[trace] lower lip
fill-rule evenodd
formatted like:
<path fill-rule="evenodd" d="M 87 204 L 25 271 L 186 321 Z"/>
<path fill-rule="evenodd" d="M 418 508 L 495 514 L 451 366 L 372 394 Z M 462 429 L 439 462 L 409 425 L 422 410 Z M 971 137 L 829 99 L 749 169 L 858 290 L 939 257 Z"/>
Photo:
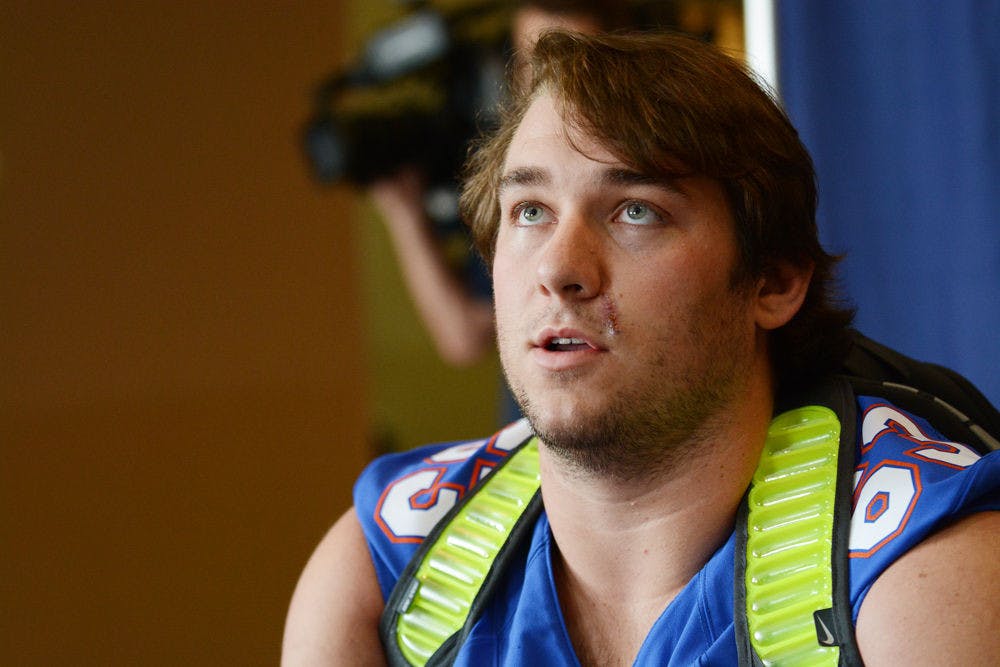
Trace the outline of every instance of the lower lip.
<path fill-rule="evenodd" d="M 547 370 L 558 371 L 578 368 L 593 363 L 603 354 L 602 350 L 591 348 L 569 351 L 551 351 L 541 347 L 533 347 L 531 351 L 531 358 L 538 365 Z"/>

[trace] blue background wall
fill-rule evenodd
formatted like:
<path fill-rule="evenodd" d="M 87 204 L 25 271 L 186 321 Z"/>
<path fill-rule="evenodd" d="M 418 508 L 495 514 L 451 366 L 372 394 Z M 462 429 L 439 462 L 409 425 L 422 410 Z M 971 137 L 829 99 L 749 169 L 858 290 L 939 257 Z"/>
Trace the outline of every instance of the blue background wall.
<path fill-rule="evenodd" d="M 944 3 L 886 0 L 872 1 L 780 2 L 778 12 L 781 95 L 816 163 L 820 187 L 819 223 L 825 246 L 832 252 L 848 254 L 840 269 L 845 289 L 858 308 L 857 324 L 864 332 L 915 357 L 949 365 L 971 378 L 995 404 L 1000 404 L 1000 82 L 1000 1 L 957 0 Z"/>

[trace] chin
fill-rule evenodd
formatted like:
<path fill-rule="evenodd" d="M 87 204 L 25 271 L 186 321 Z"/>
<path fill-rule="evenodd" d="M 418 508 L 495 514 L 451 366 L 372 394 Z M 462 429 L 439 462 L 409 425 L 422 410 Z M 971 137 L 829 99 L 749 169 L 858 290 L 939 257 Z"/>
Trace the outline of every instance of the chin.
<path fill-rule="evenodd" d="M 516 389 L 515 394 L 535 433 L 548 449 L 574 468 L 592 475 L 612 476 L 621 479 L 638 479 L 672 467 L 692 447 L 698 446 L 698 435 L 715 413 L 728 401 L 728 382 L 706 382 L 673 391 L 660 387 L 660 391 L 612 392 L 591 389 L 587 391 L 553 388 L 543 391 Z"/>
<path fill-rule="evenodd" d="M 610 409 L 603 401 L 592 401 L 572 395 L 557 396 L 558 392 L 545 392 L 540 399 L 533 400 L 522 393 L 514 393 L 523 412 L 531 424 L 535 433 L 548 445 L 561 450 L 593 449 L 599 442 L 614 439 L 611 434 L 618 431 L 616 416 L 620 411 Z"/>
<path fill-rule="evenodd" d="M 571 428 L 576 424 L 586 423 L 601 419 L 609 410 L 607 397 L 593 391 L 583 392 L 576 388 L 550 388 L 529 391 L 515 390 L 514 394 L 522 410 L 532 423 L 551 428 Z"/>

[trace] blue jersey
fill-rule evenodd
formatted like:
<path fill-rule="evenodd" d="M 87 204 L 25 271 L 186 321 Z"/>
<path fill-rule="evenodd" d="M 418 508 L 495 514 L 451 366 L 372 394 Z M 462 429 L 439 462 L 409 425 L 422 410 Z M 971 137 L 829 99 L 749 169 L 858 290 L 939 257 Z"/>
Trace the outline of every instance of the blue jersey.
<path fill-rule="evenodd" d="M 859 397 L 857 452 L 849 551 L 850 595 L 854 620 L 871 585 L 889 565 L 936 530 L 969 513 L 1000 509 L 1000 451 L 982 457 L 966 445 L 946 441 L 928 422 L 877 398 Z M 370 549 L 382 594 L 386 598 L 423 539 L 447 511 L 531 433 L 525 421 L 519 421 L 489 439 L 431 446 L 378 459 L 365 470 L 355 486 L 355 507 Z M 513 665 L 536 664 L 578 666 L 557 598 L 551 558 L 552 534 L 543 510 L 524 554 L 511 562 L 500 585 L 457 656 L 457 665 Z M 636 658 L 635 665 L 735 665 L 737 661 L 734 621 L 734 535 L 730 536 L 663 612 L 649 632 Z"/>

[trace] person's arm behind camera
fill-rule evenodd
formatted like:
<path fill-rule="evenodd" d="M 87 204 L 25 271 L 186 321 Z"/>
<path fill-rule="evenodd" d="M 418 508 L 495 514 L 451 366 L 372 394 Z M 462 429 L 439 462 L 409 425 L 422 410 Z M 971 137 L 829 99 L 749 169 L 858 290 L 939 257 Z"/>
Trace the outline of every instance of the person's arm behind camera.
<path fill-rule="evenodd" d="M 439 243 L 434 237 L 423 207 L 424 187 L 420 173 L 414 168 L 405 168 L 396 174 L 379 179 L 370 186 L 368 192 L 384 220 L 406 285 L 418 312 L 440 355 L 446 362 L 458 366 L 466 366 L 476 362 L 491 348 L 493 341 L 493 318 L 491 302 L 477 297 L 451 271 Z"/>

